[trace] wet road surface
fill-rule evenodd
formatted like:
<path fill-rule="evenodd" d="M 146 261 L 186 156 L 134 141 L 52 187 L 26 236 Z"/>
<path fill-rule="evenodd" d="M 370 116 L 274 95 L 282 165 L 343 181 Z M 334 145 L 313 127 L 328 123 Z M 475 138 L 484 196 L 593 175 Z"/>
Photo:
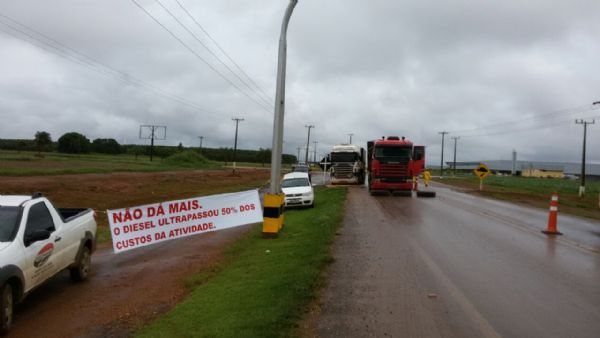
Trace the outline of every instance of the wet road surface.
<path fill-rule="evenodd" d="M 559 215 L 559 229 L 566 235 L 559 237 L 549 237 L 539 232 L 547 225 L 547 211 L 520 207 L 511 204 L 462 194 L 437 185 L 437 199 L 391 196 L 370 196 L 364 187 L 350 187 L 346 215 L 334 248 L 335 261 L 330 268 L 328 284 L 321 299 L 322 305 L 313 332 L 322 337 L 438 337 L 599 337 L 600 332 L 600 223 Z"/>

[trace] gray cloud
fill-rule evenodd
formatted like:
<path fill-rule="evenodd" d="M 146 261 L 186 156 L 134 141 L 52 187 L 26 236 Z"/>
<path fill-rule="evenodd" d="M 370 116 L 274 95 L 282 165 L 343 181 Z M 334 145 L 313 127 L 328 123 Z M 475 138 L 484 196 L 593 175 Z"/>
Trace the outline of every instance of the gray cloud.
<path fill-rule="evenodd" d="M 600 9 L 598 1 L 528 1 L 479 2 L 465 1 L 334 1 L 300 0 L 291 20 L 288 37 L 287 108 L 285 120 L 284 151 L 294 154 L 306 144 L 306 124 L 316 124 L 310 138 L 318 141 L 319 153 L 325 153 L 333 144 L 347 141 L 349 132 L 357 144 L 384 135 L 403 135 L 428 147 L 428 161 L 439 164 L 441 138 L 438 131 L 458 131 L 447 136 L 446 155 L 452 150 L 450 136 L 460 136 L 459 160 L 509 159 L 514 148 L 522 159 L 579 161 L 583 127 L 574 124 L 575 118 L 600 116 L 600 108 L 592 110 L 590 104 L 600 99 L 600 69 L 596 66 L 600 55 L 600 23 L 595 16 Z M 121 142 L 138 142 L 139 124 L 168 125 L 168 139 L 162 144 L 197 146 L 199 134 L 205 136 L 203 144 L 210 147 L 232 147 L 235 124 L 230 118 L 241 115 L 239 146 L 251 149 L 271 147 L 278 37 L 286 1 L 180 1 L 269 96 L 263 108 L 245 96 L 260 100 L 232 75 L 227 75 L 246 95 L 216 74 L 129 1 L 86 2 L 63 0 L 50 2 L 26 1 L 0 3 L 0 12 L 131 77 L 124 78 L 100 66 L 82 66 L 0 31 L 0 118 L 0 138 L 31 138 L 37 130 L 48 130 L 55 139 L 67 131 L 79 131 L 91 137 L 112 137 Z M 153 1 L 138 1 L 223 75 L 228 72 Z M 600 125 L 588 127 L 588 159 L 600 163 Z M 173 0 L 160 0 L 217 53 L 217 49 L 185 15 Z M 194 108 L 129 82 L 138 80 L 192 103 Z M 27 40 L 23 35 L 0 24 L 1 29 Z M 559 114 L 548 114 L 569 107 Z"/>

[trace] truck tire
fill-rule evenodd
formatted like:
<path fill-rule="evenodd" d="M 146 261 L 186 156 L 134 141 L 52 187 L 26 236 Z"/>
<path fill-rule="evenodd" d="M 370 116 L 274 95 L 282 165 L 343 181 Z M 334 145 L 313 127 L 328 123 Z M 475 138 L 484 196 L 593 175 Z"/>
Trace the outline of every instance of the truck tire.
<path fill-rule="evenodd" d="M 84 280 L 88 278 L 91 270 L 91 254 L 90 249 L 86 246 L 84 246 L 78 261 L 75 267 L 70 268 L 70 273 L 72 280 L 79 282 Z"/>
<path fill-rule="evenodd" d="M 4 335 L 9 331 L 12 325 L 13 320 L 14 300 L 14 295 L 12 285 L 9 283 L 7 283 L 2 286 L 1 295 L 1 300 L 0 317 L 1 321 L 0 326 L 0 334 Z"/>

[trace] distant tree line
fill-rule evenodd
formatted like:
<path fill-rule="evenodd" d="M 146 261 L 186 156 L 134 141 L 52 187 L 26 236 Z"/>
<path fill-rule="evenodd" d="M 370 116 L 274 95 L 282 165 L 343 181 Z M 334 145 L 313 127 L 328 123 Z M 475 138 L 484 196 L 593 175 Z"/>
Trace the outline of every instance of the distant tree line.
<path fill-rule="evenodd" d="M 43 131 L 37 131 L 33 140 L 29 139 L 0 139 L 0 149 L 8 150 L 23 151 L 51 152 L 56 151 L 62 153 L 77 154 L 96 153 L 117 155 L 118 154 L 127 154 L 139 156 L 150 156 L 150 145 L 121 145 L 115 139 L 109 138 L 100 138 L 90 141 L 85 135 L 75 132 L 64 133 L 56 142 L 52 141 L 51 135 L 47 132 Z M 196 150 L 209 160 L 224 162 L 233 162 L 233 148 L 204 148 L 200 149 L 196 147 L 186 148 L 180 143 L 178 146 L 164 146 L 154 145 L 153 155 L 161 158 L 165 158 L 176 153 L 189 149 Z M 261 163 L 263 166 L 269 164 L 271 160 L 271 150 L 261 148 L 258 150 L 251 150 L 237 149 L 236 154 L 236 162 L 242 162 Z M 287 154 L 283 154 L 282 159 L 284 163 L 289 164 L 296 163 L 296 156 Z"/>

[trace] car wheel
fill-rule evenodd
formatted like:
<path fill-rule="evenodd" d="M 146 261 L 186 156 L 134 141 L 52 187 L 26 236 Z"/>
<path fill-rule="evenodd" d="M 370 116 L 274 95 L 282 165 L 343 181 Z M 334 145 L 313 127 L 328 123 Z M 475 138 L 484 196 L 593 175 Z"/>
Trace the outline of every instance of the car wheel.
<path fill-rule="evenodd" d="M 70 273 L 71 277 L 74 281 L 82 281 L 88 278 L 91 270 L 91 255 L 89 247 L 84 247 L 79 260 L 76 266 L 70 269 Z"/>
<path fill-rule="evenodd" d="M 10 283 L 6 283 L 2 288 L 1 300 L 0 317 L 1 317 L 0 332 L 2 334 L 6 334 L 10 329 L 12 325 L 13 319 L 14 300 L 14 296 L 12 286 Z"/>

